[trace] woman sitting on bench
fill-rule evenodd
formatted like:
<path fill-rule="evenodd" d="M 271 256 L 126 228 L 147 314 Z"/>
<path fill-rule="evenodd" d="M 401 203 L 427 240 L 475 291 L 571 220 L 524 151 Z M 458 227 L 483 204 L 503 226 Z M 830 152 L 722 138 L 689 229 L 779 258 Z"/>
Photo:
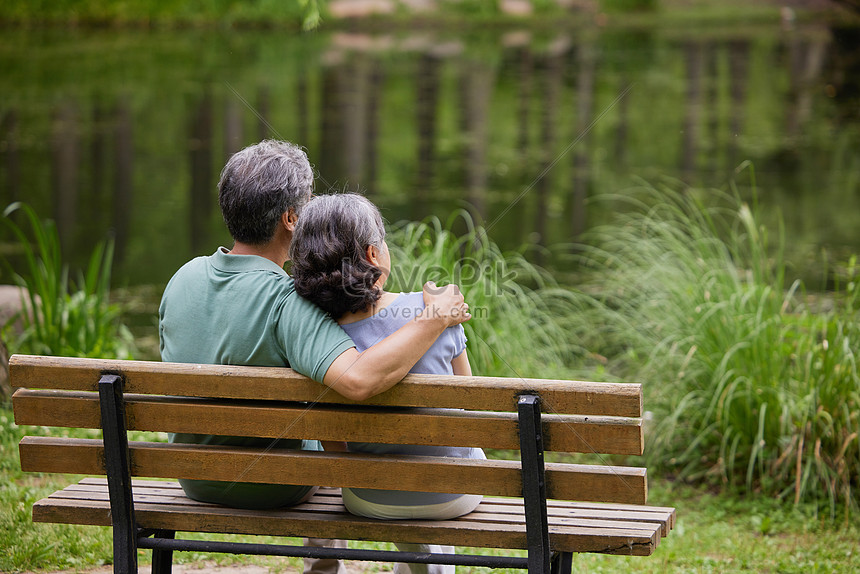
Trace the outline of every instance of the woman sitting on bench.
<path fill-rule="evenodd" d="M 424 309 L 422 293 L 392 293 L 383 290 L 391 265 L 382 218 L 377 208 L 366 198 L 352 193 L 317 196 L 306 205 L 296 227 L 290 250 L 296 291 L 331 314 L 354 341 L 359 352 L 389 335 L 411 320 Z M 475 509 L 481 501 L 481 495 L 471 495 L 350 488 L 342 488 L 343 500 L 347 510 L 356 515 L 382 519 L 447 519 L 463 515 Z M 409 372 L 415 373 L 471 375 L 463 326 L 448 328 Z M 419 445 L 399 445 L 364 443 L 347 443 L 349 452 L 388 453 L 485 459 L 482 449 Z M 425 546 L 397 544 L 399 548 L 420 551 Z M 430 572 L 453 571 L 453 567 L 431 566 Z M 425 571 L 426 565 L 411 565 L 412 572 Z"/>

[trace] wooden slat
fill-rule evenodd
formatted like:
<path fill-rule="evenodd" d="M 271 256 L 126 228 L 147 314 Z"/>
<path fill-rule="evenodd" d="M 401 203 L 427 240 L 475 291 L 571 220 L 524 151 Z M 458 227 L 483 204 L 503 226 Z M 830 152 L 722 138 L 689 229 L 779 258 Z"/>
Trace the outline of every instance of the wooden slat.
<path fill-rule="evenodd" d="M 579 517 L 634 520 L 644 522 L 659 523 L 663 528 L 663 537 L 674 527 L 675 513 L 675 508 L 634 505 L 628 505 L 604 503 L 590 503 L 586 502 L 549 500 L 547 510 L 549 517 Z M 521 501 L 511 502 L 511 499 L 502 499 L 485 497 L 481 507 L 493 512 L 521 514 L 524 509 Z"/>
<path fill-rule="evenodd" d="M 549 514 L 549 525 L 589 527 L 594 528 L 613 528 L 622 520 L 627 524 L 626 528 L 640 530 L 644 533 L 650 533 L 653 529 L 652 523 L 658 523 L 654 520 L 648 521 L 632 517 L 628 518 L 597 515 L 588 516 L 571 514 L 563 516 L 557 514 Z M 482 504 L 468 515 L 470 521 L 478 523 L 497 524 L 520 524 L 524 522 L 524 512 L 495 512 L 488 506 Z M 175 505 L 179 507 L 195 507 L 202 504 L 179 494 L 154 493 L 144 490 L 134 494 L 135 503 L 146 503 L 164 505 Z M 67 488 L 53 495 L 52 499 L 85 502 L 101 502 L 109 505 L 109 494 L 106 488 L 95 490 L 82 490 Z M 312 501 L 293 507 L 295 511 L 312 512 L 322 515 L 338 515 L 345 513 L 345 508 L 341 505 L 318 503 Z"/>
<path fill-rule="evenodd" d="M 119 373 L 126 381 L 125 392 L 164 395 L 201 396 L 222 398 L 277 400 L 356 404 L 331 390 L 287 368 L 227 366 L 35 356 L 29 355 L 13 355 L 10 359 L 10 380 L 13 387 L 95 391 L 101 373 Z M 367 404 L 505 411 L 516 411 L 517 396 L 524 392 L 538 392 L 543 400 L 542 409 L 547 413 L 599 416 L 642 417 L 642 385 L 630 383 L 607 383 L 495 377 L 466 377 L 412 374 L 389 390 L 361 403 Z"/>
<path fill-rule="evenodd" d="M 640 530 L 646 535 L 654 530 L 653 524 L 658 524 L 663 527 L 665 522 L 648 513 L 630 514 L 625 516 L 615 513 L 561 511 L 556 509 L 548 514 L 549 526 L 577 526 L 593 528 L 614 528 L 621 520 L 627 524 L 626 529 Z M 498 507 L 483 502 L 477 509 L 469 513 L 470 522 L 493 524 L 523 524 L 525 515 L 521 506 L 518 512 L 512 512 L 510 508 L 496 511 Z M 184 496 L 181 490 L 177 493 L 151 492 L 145 489 L 134 493 L 135 504 L 147 503 L 189 508 L 199 506 L 200 503 Z M 95 490 L 82 490 L 67 488 L 53 495 L 54 500 L 63 500 L 85 502 L 101 502 L 109 506 L 111 500 L 106 488 Z M 303 512 L 312 512 L 322 515 L 339 515 L 345 512 L 343 504 L 332 504 L 324 502 L 317 502 L 312 500 L 294 508 Z M 660 536 L 666 536 L 663 531 Z"/>
<path fill-rule="evenodd" d="M 359 454 L 237 448 L 213 446 L 134 442 L 130 444 L 130 457 L 133 475 L 160 478 L 183 478 L 228 481 L 294 484 L 319 484 L 338 486 L 483 494 L 502 496 L 519 496 L 522 490 L 519 462 L 492 460 L 487 461 L 429 457 L 389 457 Z M 641 468 L 547 463 L 546 468 L 547 498 L 645 504 L 647 497 L 646 470 Z M 103 448 L 100 440 L 45 437 L 24 437 L 19 445 L 22 471 L 61 472 L 80 474 L 104 474 Z"/>
<path fill-rule="evenodd" d="M 522 522 L 512 521 L 508 515 L 498 522 L 474 519 L 473 513 L 453 520 L 441 521 L 381 521 L 354 516 L 342 511 L 316 511 L 312 501 L 304 505 L 273 511 L 242 510 L 191 502 L 189 507 L 135 500 L 136 519 L 143 528 L 165 528 L 179 531 L 277 535 L 282 536 L 309 536 L 325 538 L 419 542 L 465 546 L 511 548 L 526 548 L 525 530 Z M 579 520 L 574 523 L 550 519 L 550 539 L 553 549 L 565 551 L 644 555 L 652 553 L 660 538 L 660 525 L 624 520 Z M 34 521 L 110 525 L 109 504 L 103 500 L 82 500 L 61 491 L 33 505 Z"/>
<path fill-rule="evenodd" d="M 126 417 L 128 430 L 288 438 L 306 438 L 401 444 L 420 444 L 505 449 L 519 449 L 516 414 L 434 409 L 361 408 L 262 401 L 215 400 L 126 394 Z M 551 451 L 641 455 L 644 443 L 641 419 L 547 414 L 542 417 L 545 449 Z M 97 392 L 22 389 L 15 391 L 13 400 L 16 424 L 22 425 L 56 426 L 80 428 L 100 428 L 100 413 Z"/>
<path fill-rule="evenodd" d="M 611 517 L 615 519 L 634 520 L 662 524 L 664 537 L 675 527 L 676 511 L 671 507 L 647 506 L 635 504 L 612 503 L 548 499 L 547 510 L 549 516 Z M 133 479 L 134 491 L 183 498 L 185 494 L 178 482 L 168 481 Z M 524 515 L 523 499 L 517 497 L 501 498 L 485 496 L 480 507 L 496 513 L 510 513 Z M 314 496 L 310 502 L 317 505 L 332 505 L 342 508 L 342 501 L 339 488 L 321 488 Z M 76 484 L 71 485 L 65 489 L 82 489 L 98 490 L 106 488 L 106 477 L 86 477 Z"/>
<path fill-rule="evenodd" d="M 662 528 L 662 536 L 667 536 L 675 524 L 675 509 L 670 507 L 559 500 L 549 499 L 547 503 L 547 512 L 550 519 L 572 517 L 609 519 L 658 523 Z M 194 504 L 204 504 L 187 499 L 178 482 L 133 479 L 134 496 L 164 496 L 177 501 L 183 499 Z M 483 512 L 498 514 L 511 514 L 524 517 L 524 507 L 522 498 L 506 498 L 484 497 L 482 503 L 470 516 Z M 327 506 L 343 511 L 340 489 L 334 488 L 322 488 L 305 504 L 317 509 Z M 77 492 L 106 492 L 107 482 L 104 477 L 88 477 L 55 493 L 54 497 Z"/>

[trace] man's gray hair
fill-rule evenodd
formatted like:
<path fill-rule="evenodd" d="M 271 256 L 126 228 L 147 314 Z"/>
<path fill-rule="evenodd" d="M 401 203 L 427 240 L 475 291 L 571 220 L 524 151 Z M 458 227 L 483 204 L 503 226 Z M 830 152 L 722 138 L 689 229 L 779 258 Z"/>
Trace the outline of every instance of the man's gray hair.
<path fill-rule="evenodd" d="M 374 285 L 383 271 L 367 261 L 366 251 L 369 245 L 382 249 L 385 237 L 384 223 L 376 206 L 364 197 L 356 194 L 334 194 L 315 197 L 305 208 L 296 227 L 290 247 L 291 269 L 297 293 L 316 304 L 336 318 L 348 311 L 355 312 L 365 309 L 379 299 L 382 291 Z"/>
<path fill-rule="evenodd" d="M 232 155 L 223 169 L 218 183 L 219 202 L 224 220 L 231 235 L 236 241 L 254 245 L 264 245 L 272 239 L 281 216 L 291 208 L 298 214 L 310 198 L 313 190 L 313 172 L 305 152 L 299 147 L 291 143 L 277 140 L 264 140 Z"/>

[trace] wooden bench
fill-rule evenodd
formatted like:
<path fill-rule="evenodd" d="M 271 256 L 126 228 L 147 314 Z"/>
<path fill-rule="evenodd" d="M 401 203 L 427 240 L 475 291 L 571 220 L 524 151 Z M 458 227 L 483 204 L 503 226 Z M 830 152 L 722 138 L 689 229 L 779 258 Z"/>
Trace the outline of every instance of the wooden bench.
<path fill-rule="evenodd" d="M 103 429 L 104 440 L 25 435 L 19 446 L 23 471 L 107 476 L 86 478 L 33 504 L 33 521 L 113 526 L 115 572 L 137 572 L 137 548 L 153 549 L 153 572 L 170 572 L 174 550 L 526 568 L 531 572 L 570 572 L 574 551 L 649 556 L 674 525 L 674 509 L 646 506 L 646 469 L 635 467 L 544 462 L 544 451 L 637 455 L 643 450 L 641 385 L 509 378 L 412 375 L 386 392 L 359 405 L 287 368 L 244 367 L 14 355 L 9 362 L 16 424 Z M 397 489 L 486 495 L 474 512 L 454 520 L 373 520 L 346 513 L 337 488 L 323 489 L 306 503 L 276 510 L 252 511 L 196 502 L 186 497 L 176 482 L 133 479 L 192 479 Z M 127 430 L 458 446 L 520 450 L 521 460 L 481 460 L 303 451 L 127 441 Z M 412 542 L 483 548 L 527 549 L 527 556 L 435 555 L 351 548 L 341 549 L 176 539 L 176 531 Z"/>

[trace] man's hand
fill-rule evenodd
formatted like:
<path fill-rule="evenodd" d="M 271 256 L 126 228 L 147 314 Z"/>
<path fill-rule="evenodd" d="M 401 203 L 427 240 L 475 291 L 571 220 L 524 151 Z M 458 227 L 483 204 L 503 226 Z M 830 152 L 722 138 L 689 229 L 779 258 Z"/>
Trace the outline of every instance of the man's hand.
<path fill-rule="evenodd" d="M 433 281 L 428 281 L 423 288 L 423 296 L 426 308 L 423 315 L 428 318 L 443 321 L 446 327 L 454 326 L 469 320 L 472 316 L 469 312 L 469 305 L 465 302 L 464 298 L 457 285 L 451 284 L 439 288 Z"/>

